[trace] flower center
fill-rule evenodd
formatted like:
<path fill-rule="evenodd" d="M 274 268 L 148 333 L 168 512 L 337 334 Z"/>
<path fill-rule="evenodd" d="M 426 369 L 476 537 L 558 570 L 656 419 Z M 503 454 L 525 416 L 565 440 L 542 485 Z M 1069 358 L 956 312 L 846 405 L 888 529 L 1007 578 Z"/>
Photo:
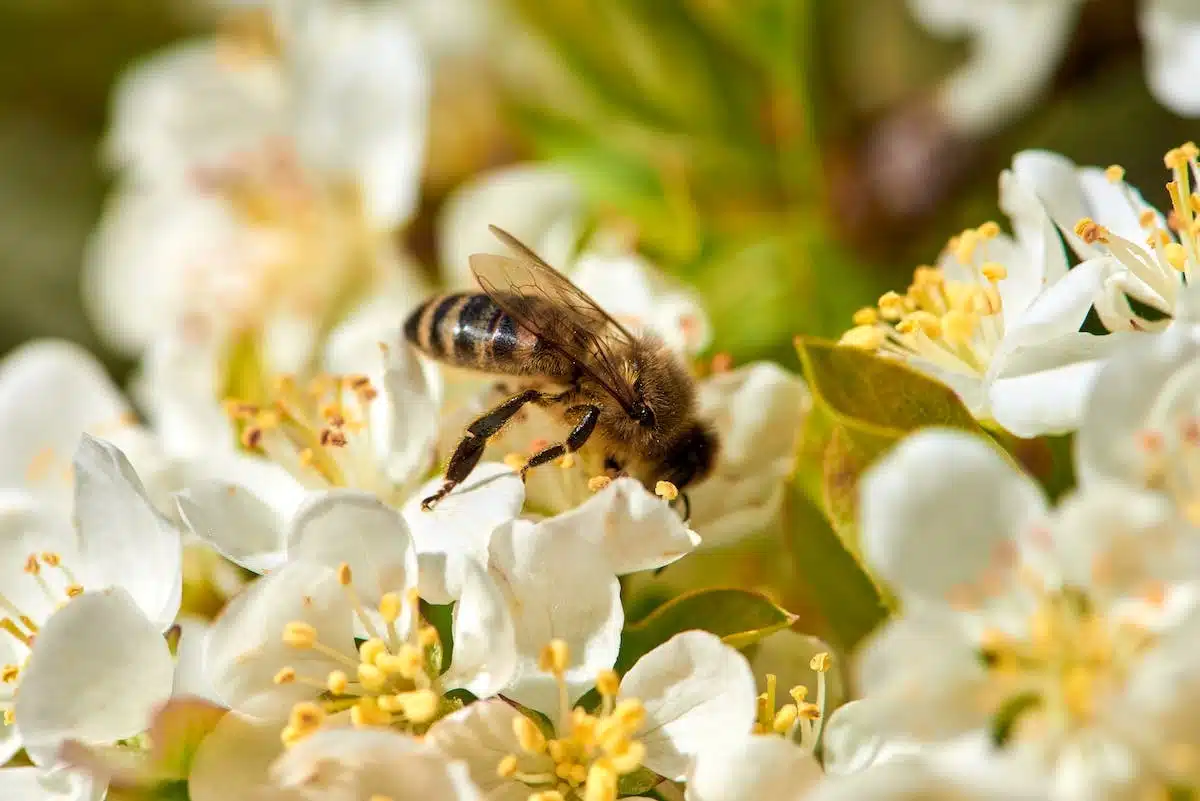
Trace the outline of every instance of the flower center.
<path fill-rule="evenodd" d="M 63 562 L 59 553 L 46 551 L 41 553 L 31 553 L 26 559 L 22 570 L 36 585 L 54 610 L 60 608 L 85 591 L 73 572 Z M 41 627 L 27 611 L 22 609 L 8 597 L 0 592 L 0 631 L 15 639 L 26 650 L 31 650 Z M 5 726 L 14 724 L 13 704 L 23 664 L 10 663 L 0 666 L 0 708 Z"/>
<path fill-rule="evenodd" d="M 1053 591 L 1042 591 L 1027 621 L 1026 632 L 1018 637 L 996 629 L 987 629 L 981 636 L 980 653 L 999 695 L 991 731 L 996 744 L 1004 744 L 1015 736 L 1060 737 L 1081 728 L 1097 725 L 1107 699 L 1115 696 L 1123 687 L 1135 663 L 1153 641 L 1153 634 L 1132 621 L 1120 620 L 1097 609 L 1092 598 L 1080 590 L 1068 587 Z M 1162 587 L 1147 593 L 1147 601 L 1161 603 Z M 1104 565 L 1097 562 L 1093 571 L 1103 571 Z"/>
<path fill-rule="evenodd" d="M 570 659 L 566 642 L 555 639 L 544 648 L 540 657 L 540 668 L 554 676 L 560 695 L 560 720 L 564 730 L 550 739 L 529 717 L 521 716 L 514 720 L 514 730 L 522 753 L 507 755 L 497 766 L 499 776 L 523 783 L 532 790 L 528 801 L 616 801 L 620 777 L 638 770 L 645 754 L 645 746 L 633 737 L 646 717 L 643 705 L 636 699 L 617 700 L 620 680 L 614 670 L 602 671 L 597 678 L 596 688 L 601 697 L 601 705 L 594 714 L 579 707 L 569 709 L 565 672 Z"/>
<path fill-rule="evenodd" d="M 322 643 L 315 627 L 299 620 L 288 623 L 281 634 L 286 645 L 295 649 L 314 651 L 341 665 L 323 677 L 302 676 L 293 667 L 283 667 L 274 677 L 275 684 L 306 684 L 318 692 L 317 700 L 297 703 L 292 709 L 288 725 L 280 732 L 283 743 L 289 746 L 318 730 L 329 716 L 347 711 L 354 727 L 386 726 L 411 734 L 420 734 L 452 708 L 443 701 L 437 680 L 441 666 L 440 642 L 436 629 L 420 620 L 416 590 L 403 599 L 395 593 L 384 593 L 377 610 L 385 625 L 381 632 L 354 590 L 350 567 L 343 563 L 338 570 L 339 581 L 350 599 L 354 612 L 370 636 L 350 655 Z M 397 621 L 408 633 L 402 633 Z"/>
<path fill-rule="evenodd" d="M 225 401 L 226 413 L 241 426 L 241 446 L 263 455 L 285 468 L 307 487 L 350 486 L 372 492 L 387 500 L 392 493 L 392 487 L 376 455 L 369 409 L 379 394 L 368 378 L 361 375 L 336 376 L 320 374 L 301 389 L 292 375 L 277 377 L 270 400 L 263 405 L 234 399 Z"/>
<path fill-rule="evenodd" d="M 808 688 L 801 684 L 788 690 L 793 702 L 777 707 L 777 677 L 773 674 L 766 674 L 767 691 L 758 696 L 754 733 L 762 735 L 780 735 L 790 740 L 796 740 L 799 734 L 799 745 L 811 753 L 818 743 L 825 718 L 827 696 L 826 675 L 833 665 L 829 653 L 823 652 L 814 656 L 810 661 L 810 666 L 817 674 L 817 701 L 813 703 L 807 701 Z"/>
<path fill-rule="evenodd" d="M 974 229 L 967 229 L 946 245 L 951 258 L 945 270 L 923 265 L 914 271 L 913 281 L 903 296 L 891 291 L 880 297 L 877 307 L 861 308 L 854 316 L 855 326 L 843 335 L 841 343 L 901 359 L 915 359 L 956 374 L 981 376 L 986 373 L 997 344 L 1004 333 L 1003 308 L 997 284 L 1008 275 L 1004 265 L 984 259 L 987 242 L 998 235 L 999 227 L 993 221 Z"/>

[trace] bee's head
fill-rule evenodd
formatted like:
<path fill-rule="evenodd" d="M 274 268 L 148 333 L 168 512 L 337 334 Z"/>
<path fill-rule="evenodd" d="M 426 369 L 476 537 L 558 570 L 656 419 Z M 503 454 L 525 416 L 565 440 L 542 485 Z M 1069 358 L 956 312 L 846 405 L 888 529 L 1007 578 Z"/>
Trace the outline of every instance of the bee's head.
<path fill-rule="evenodd" d="M 679 488 L 698 482 L 708 475 L 716 460 L 719 450 L 719 440 L 715 431 L 710 426 L 698 421 L 689 424 L 672 443 L 663 455 L 660 466 L 663 473 L 660 477 L 670 482 Z"/>

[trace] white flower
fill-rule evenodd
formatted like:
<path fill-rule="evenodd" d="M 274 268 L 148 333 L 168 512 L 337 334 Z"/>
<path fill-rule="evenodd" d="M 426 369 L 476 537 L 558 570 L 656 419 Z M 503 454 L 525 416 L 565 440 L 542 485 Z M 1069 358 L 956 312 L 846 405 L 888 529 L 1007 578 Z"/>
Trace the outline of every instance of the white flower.
<path fill-rule="evenodd" d="M 1197 216 L 1192 204 L 1198 169 L 1196 145 L 1189 143 L 1168 152 L 1163 160 L 1173 176 L 1169 188 L 1171 213 L 1168 218 L 1147 203 L 1138 191 L 1124 182 L 1120 166 L 1079 168 L 1063 156 L 1045 151 L 1025 151 L 1014 158 L 1013 171 L 1016 178 L 1038 196 L 1079 258 L 1102 264 L 1105 276 L 1103 295 L 1097 298 L 1096 309 L 1108 329 L 1116 331 L 1141 331 L 1162 329 L 1181 309 L 1185 284 L 1200 280 L 1200 232 L 1195 223 Z M 1130 304 L 1130 297 L 1154 311 L 1139 311 Z"/>
<path fill-rule="evenodd" d="M 989 444 L 955 431 L 930 431 L 910 437 L 865 476 L 861 515 L 864 556 L 902 601 L 904 612 L 874 636 L 860 656 L 859 681 L 872 722 L 883 736 L 901 735 L 918 741 L 941 742 L 970 732 L 985 736 L 1053 785 L 1053 798 L 1108 798 L 1184 779 L 1185 764 L 1170 762 L 1165 777 L 1152 754 L 1181 753 L 1197 743 L 1173 738 L 1160 713 L 1138 699 L 1152 688 L 1159 708 L 1185 701 L 1200 673 L 1194 650 L 1186 651 L 1196 626 L 1189 597 L 1198 557 L 1162 499 L 1116 485 L 1097 486 L 1066 501 L 1052 516 L 1036 483 L 1011 468 Z M 1178 680 L 1170 684 L 1153 680 L 1168 666 Z"/>
<path fill-rule="evenodd" d="M 9 572 L 0 595 L 0 662 L 4 662 L 0 701 L 5 716 L 0 742 L 0 760 L 6 761 L 22 746 L 38 766 L 54 767 L 61 747 L 68 740 L 107 746 L 143 733 L 154 709 L 172 693 L 174 662 L 162 632 L 172 624 L 181 599 L 181 542 L 178 532 L 155 510 L 124 455 L 112 445 L 84 435 L 74 461 L 77 531 L 45 516 L 24 497 L 7 493 L 0 507 L 0 564 Z M 76 780 L 44 778 L 48 794 L 80 792 Z M 0 789 L 24 776 L 4 771 L 0 773 Z"/>
<path fill-rule="evenodd" d="M 686 801 L 753 801 L 770 798 L 774 801 L 798 801 L 809 794 L 822 778 L 822 768 L 809 752 L 790 740 L 768 736 L 745 736 L 739 741 L 699 753 L 687 777 Z"/>
<path fill-rule="evenodd" d="M 841 341 L 901 359 L 951 386 L 978 419 L 991 420 L 1020 437 L 1068 431 L 1076 427 L 1086 391 L 1107 350 L 1117 341 L 1079 332 L 1101 289 L 1107 267 L 1090 261 L 1068 270 L 1066 255 L 1054 227 L 1032 191 L 1013 170 L 1000 176 L 1000 205 L 1012 221 L 1015 237 L 1004 234 L 994 222 L 966 231 L 950 240 L 936 267 L 918 267 L 906 294 L 890 292 L 880 298 L 878 308 L 865 308 L 855 315 L 856 327 L 846 333 Z"/>
<path fill-rule="evenodd" d="M 0 433 L 6 445 L 0 453 L 0 485 L 13 499 L 19 494 L 57 525 L 68 526 L 72 514 L 74 489 L 71 462 L 81 435 L 86 432 L 112 441 L 130 456 L 156 502 L 165 500 L 175 478 L 153 435 L 137 423 L 131 408 L 99 364 L 87 351 L 66 341 L 36 340 L 11 351 L 0 363 Z"/>
<path fill-rule="evenodd" d="M 342 491 L 317 498 L 304 505 L 293 525 L 293 560 L 253 584 L 232 602 L 211 629 L 206 650 L 206 671 L 221 699 L 230 706 L 264 718 L 283 719 L 294 705 L 331 698 L 318 709 L 334 714 L 348 710 L 355 723 L 373 725 L 427 723 L 438 715 L 443 691 L 462 687 L 483 698 L 496 693 L 510 681 L 516 662 L 513 624 L 498 588 L 475 562 L 465 562 L 453 625 L 454 658 L 448 669 L 428 649 L 437 642 L 437 633 L 418 618 L 416 550 L 401 515 L 365 494 Z M 289 737 L 297 739 L 308 730 L 293 721 Z M 356 646 L 355 634 L 366 641 Z"/>
<path fill-rule="evenodd" d="M 968 37 L 970 50 L 965 64 L 953 73 L 938 88 L 935 99 L 938 110 L 960 132 L 977 137 L 995 131 L 1029 109 L 1040 98 L 1058 70 L 1074 32 L 1083 0 L 909 0 L 908 4 L 915 18 L 930 32 L 946 38 Z M 1194 78 L 1200 53 L 1200 19 L 1195 4 L 1185 0 L 1141 0 L 1139 11 L 1139 25 L 1146 49 L 1146 67 L 1149 84 L 1157 99 L 1175 112 L 1190 116 L 1200 115 L 1200 94 Z"/>
<path fill-rule="evenodd" d="M 92 242 L 84 276 L 85 294 L 102 335 L 115 347 L 138 354 L 164 334 L 177 336 L 200 354 L 244 330 L 266 331 L 266 355 L 276 370 L 301 366 L 322 333 L 366 296 L 388 296 L 397 316 L 416 298 L 420 282 L 396 251 L 391 235 L 414 212 L 423 157 L 428 87 L 423 57 L 402 16 L 392 5 L 329 0 L 302 3 L 271 3 L 214 39 L 176 46 L 135 68 L 118 88 L 106 152 L 123 179 Z"/>
<path fill-rule="evenodd" d="M 549 738 L 515 708 L 498 700 L 475 703 L 435 724 L 427 738 L 448 757 L 465 762 L 472 778 L 489 798 L 518 798 L 541 789 L 553 789 L 561 780 L 555 770 L 560 765 L 568 766 L 569 799 L 615 797 L 616 778 L 643 766 L 671 780 L 684 780 L 690 760 L 702 749 L 719 749 L 745 740 L 753 723 L 756 691 L 746 659 L 709 633 L 691 630 L 673 638 L 639 660 L 620 681 L 612 671 L 600 671 L 597 685 L 602 701 L 596 715 L 571 710 L 565 681 L 567 649 L 560 643 L 547 648 L 543 665 L 562 688 L 562 706 L 551 719 L 557 721 Z M 597 738 L 598 748 L 584 749 L 589 738 Z M 611 786 L 615 795 L 603 795 L 603 788 Z"/>
<path fill-rule="evenodd" d="M 1200 525 L 1200 477 L 1195 470 L 1200 453 L 1200 329 L 1194 325 L 1177 324 L 1160 334 L 1141 338 L 1116 353 L 1097 377 L 1075 442 L 1077 470 L 1083 484 L 1117 482 L 1163 494 L 1181 515 L 1194 525 Z"/>
<path fill-rule="evenodd" d="M 418 485 L 432 458 L 437 429 L 437 391 L 407 345 L 384 349 L 382 375 L 373 380 L 366 375 L 320 376 L 304 388 L 288 377 L 280 379 L 272 404 L 231 404 L 230 412 L 242 423 L 242 442 L 256 453 L 213 458 L 204 470 L 217 477 L 194 483 L 178 497 L 180 513 L 190 529 L 233 561 L 259 573 L 279 565 L 289 557 L 296 534 L 289 524 L 302 501 L 340 487 L 367 492 L 400 511 L 422 557 L 422 596 L 434 603 L 448 603 L 458 583 L 462 559 L 471 556 L 479 564 L 485 563 L 488 538 L 498 525 L 519 515 L 525 497 L 521 481 L 507 466 L 485 462 L 431 513 L 420 510 L 420 500 L 432 493 L 440 478 Z"/>

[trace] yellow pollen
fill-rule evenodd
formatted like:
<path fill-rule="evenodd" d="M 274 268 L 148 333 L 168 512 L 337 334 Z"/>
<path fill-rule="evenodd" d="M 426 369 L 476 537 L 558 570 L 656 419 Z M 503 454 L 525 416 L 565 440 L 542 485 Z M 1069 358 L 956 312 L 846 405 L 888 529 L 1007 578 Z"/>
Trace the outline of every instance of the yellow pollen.
<path fill-rule="evenodd" d="M 1154 211 L 1150 209 L 1144 209 L 1139 215 L 1139 225 L 1143 228 L 1153 228 L 1157 222 L 1157 217 Z"/>
<path fill-rule="evenodd" d="M 1108 239 L 1108 230 L 1090 218 L 1083 218 L 1077 222 L 1074 231 L 1085 243 L 1092 244 L 1096 242 L 1106 242 Z"/>
<path fill-rule="evenodd" d="M 655 486 L 655 494 L 668 501 L 674 501 L 679 495 L 679 490 L 674 484 L 668 481 L 658 481 Z"/>
<path fill-rule="evenodd" d="M 1164 157 L 1164 163 L 1167 168 L 1172 170 L 1184 168 L 1187 163 L 1187 158 L 1182 148 L 1173 148 L 1166 153 Z"/>
<path fill-rule="evenodd" d="M 1124 168 L 1119 165 L 1114 164 L 1105 169 L 1105 176 L 1108 181 L 1112 183 L 1117 183 L 1123 180 L 1125 173 Z"/>
<path fill-rule="evenodd" d="M 569 649 L 567 643 L 560 639 L 555 639 L 546 645 L 539 654 L 539 669 L 559 677 L 565 674 L 569 661 Z"/>
<path fill-rule="evenodd" d="M 30 575 L 36 576 L 40 574 L 40 564 L 36 554 L 30 554 L 26 559 L 23 570 L 26 573 Z"/>
<path fill-rule="evenodd" d="M 609 765 L 596 761 L 587 772 L 584 801 L 615 801 L 618 796 L 618 776 L 615 770 Z"/>
<path fill-rule="evenodd" d="M 886 335 L 884 331 L 874 326 L 857 326 L 846 331 L 839 340 L 839 344 L 868 351 L 878 350 L 886 340 Z"/>
<path fill-rule="evenodd" d="M 606 670 L 600 672 L 597 677 L 596 686 L 597 691 L 603 696 L 608 697 L 615 697 L 619 690 L 619 678 L 616 672 L 612 670 Z"/>
<path fill-rule="evenodd" d="M 348 675 L 344 671 L 338 670 L 334 670 L 329 673 L 326 679 L 326 687 L 333 695 L 345 695 L 347 690 L 349 681 Z"/>
<path fill-rule="evenodd" d="M 516 773 L 518 769 L 518 758 L 514 755 L 510 754 L 501 759 L 497 767 L 497 775 L 502 778 L 512 778 Z"/>
<path fill-rule="evenodd" d="M 975 251 L 981 241 L 978 232 L 974 230 L 966 230 L 949 245 L 955 256 L 958 261 L 963 264 L 967 264 L 971 262 L 974 257 Z"/>
<path fill-rule="evenodd" d="M 573 453 L 567 451 L 561 459 L 560 466 L 564 469 L 570 469 L 574 467 L 575 463 L 575 457 Z"/>
<path fill-rule="evenodd" d="M 302 621 L 291 621 L 284 627 L 283 636 L 283 642 L 291 647 L 303 649 L 312 648 L 317 640 L 317 631 L 312 625 Z"/>
<path fill-rule="evenodd" d="M 513 731 L 523 751 L 530 754 L 540 754 L 546 751 L 547 742 L 543 734 L 533 721 L 523 715 L 513 719 Z"/>
<path fill-rule="evenodd" d="M 386 686 L 388 681 L 387 674 L 374 664 L 360 663 L 357 668 L 357 677 L 359 682 L 367 691 L 375 693 L 381 692 Z"/>
<path fill-rule="evenodd" d="M 61 558 L 59 554 L 54 552 L 43 552 L 41 555 L 42 562 L 48 566 L 58 568 L 61 564 Z"/>
<path fill-rule="evenodd" d="M 399 618 L 402 608 L 402 603 L 399 595 L 393 592 L 388 592 L 383 595 L 380 600 L 379 609 L 380 614 L 386 623 L 393 623 Z"/>
<path fill-rule="evenodd" d="M 421 646 L 425 648 L 429 648 L 434 646 L 439 643 L 440 637 L 436 628 L 427 625 L 423 625 L 418 632 L 418 639 Z"/>
<path fill-rule="evenodd" d="M 337 572 L 338 582 L 345 587 L 352 583 L 352 572 L 349 564 L 344 562 L 339 565 Z"/>
<path fill-rule="evenodd" d="M 795 722 L 798 716 L 798 712 L 797 707 L 791 704 L 786 704 L 779 709 L 774 718 L 773 725 L 773 730 L 779 734 L 783 734 L 787 732 Z"/>
<path fill-rule="evenodd" d="M 980 236 L 986 240 L 995 238 L 1000 232 L 1000 227 L 995 221 L 985 221 L 977 230 Z"/>
<path fill-rule="evenodd" d="M 386 711 L 382 710 L 376 698 L 369 696 L 360 699 L 350 711 L 351 722 L 354 727 L 361 728 L 376 726 L 386 726 L 391 723 L 391 716 Z"/>
<path fill-rule="evenodd" d="M 555 790 L 551 790 L 549 791 L 543 791 L 531 794 L 526 801 L 566 801 L 562 793 Z"/>
<path fill-rule="evenodd" d="M 415 679 L 421 672 L 424 664 L 424 658 L 420 650 L 410 644 L 404 644 L 397 654 L 383 654 L 376 659 L 375 665 L 388 674 L 398 675 L 409 680 Z"/>
<path fill-rule="evenodd" d="M 506 455 L 503 460 L 504 464 L 514 471 L 520 471 L 524 469 L 528 461 L 525 457 L 518 453 L 513 452 Z"/>
<path fill-rule="evenodd" d="M 808 689 L 806 685 L 799 685 L 790 689 L 789 694 L 798 705 L 805 703 L 807 697 Z"/>
<path fill-rule="evenodd" d="M 77 597 L 84 593 L 84 586 L 77 584 L 71 584 L 66 587 L 65 592 L 68 597 L 71 598 Z"/>
<path fill-rule="evenodd" d="M 7 726 L 11 726 L 15 724 L 15 713 L 12 707 L 4 709 L 3 715 L 3 723 Z"/>
<path fill-rule="evenodd" d="M 797 710 L 798 717 L 809 720 L 816 720 L 820 718 L 820 709 L 816 704 L 810 703 L 800 704 Z"/>
<path fill-rule="evenodd" d="M 977 324 L 977 319 L 974 314 L 956 309 L 952 309 L 942 318 L 941 325 L 944 338 L 949 342 L 959 344 L 969 343 L 975 331 Z"/>
<path fill-rule="evenodd" d="M 386 644 L 380 638 L 370 638 L 362 643 L 359 649 L 359 657 L 362 662 L 368 664 L 374 664 L 380 656 L 388 652 Z"/>
<path fill-rule="evenodd" d="M 824 673 L 829 671 L 832 666 L 832 658 L 828 652 L 822 652 L 815 655 L 810 661 L 810 668 L 817 672 Z"/>
<path fill-rule="evenodd" d="M 418 724 L 426 723 L 436 718 L 439 701 L 439 696 L 433 690 L 422 689 L 409 692 L 400 693 L 394 696 L 394 700 L 407 719 Z"/>
<path fill-rule="evenodd" d="M 6 664 L 0 671 L 0 682 L 5 683 L 12 683 L 16 681 L 19 676 L 20 668 L 17 664 Z"/>
<path fill-rule="evenodd" d="M 1005 279 L 1008 275 L 1005 266 L 997 262 L 987 262 L 980 268 L 983 276 L 988 280 L 994 282 Z"/>
<path fill-rule="evenodd" d="M 905 297 L 900 295 L 894 291 L 889 291 L 880 297 L 878 303 L 881 315 L 885 320 L 894 321 L 900 320 L 908 310 L 908 305 Z"/>
<path fill-rule="evenodd" d="M 1172 242 L 1165 246 L 1163 253 L 1166 260 L 1173 268 L 1181 272 L 1185 272 L 1187 265 L 1187 255 L 1186 251 L 1182 245 L 1176 242 Z"/>
<path fill-rule="evenodd" d="M 612 479 L 610 477 L 601 475 L 590 478 L 587 485 L 589 490 L 593 492 L 598 492 L 606 488 L 612 483 Z"/>
<path fill-rule="evenodd" d="M 875 308 L 869 307 L 865 307 L 855 312 L 852 319 L 855 325 L 869 326 L 873 325 L 879 321 L 879 313 Z"/>
<path fill-rule="evenodd" d="M 284 667 L 277 672 L 273 678 L 273 683 L 277 685 L 289 684 L 294 682 L 296 678 L 296 673 L 294 669 L 290 667 Z"/>

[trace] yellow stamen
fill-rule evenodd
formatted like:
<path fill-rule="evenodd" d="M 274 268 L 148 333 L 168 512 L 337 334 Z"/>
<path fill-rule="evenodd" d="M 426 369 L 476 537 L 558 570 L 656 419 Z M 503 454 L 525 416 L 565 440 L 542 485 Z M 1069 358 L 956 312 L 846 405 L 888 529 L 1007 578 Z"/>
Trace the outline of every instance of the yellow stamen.
<path fill-rule="evenodd" d="M 668 501 L 674 501 L 679 495 L 679 490 L 674 484 L 668 481 L 658 481 L 655 486 L 655 494 Z"/>

